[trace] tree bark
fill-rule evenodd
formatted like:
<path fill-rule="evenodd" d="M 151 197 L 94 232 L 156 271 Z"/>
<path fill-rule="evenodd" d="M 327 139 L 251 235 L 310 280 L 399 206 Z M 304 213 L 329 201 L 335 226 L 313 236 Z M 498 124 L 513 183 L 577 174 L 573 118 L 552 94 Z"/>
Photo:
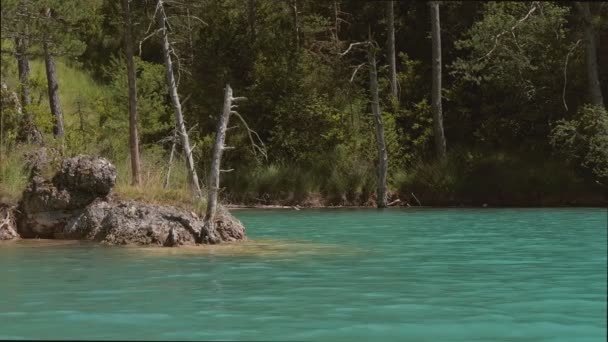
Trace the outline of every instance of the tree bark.
<path fill-rule="evenodd" d="M 431 9 L 432 47 L 432 101 L 434 136 L 436 152 L 438 159 L 443 163 L 446 159 L 446 143 L 443 125 L 442 102 L 442 71 L 441 48 L 440 18 L 439 5 L 435 0 L 430 3 Z"/>
<path fill-rule="evenodd" d="M 217 210 L 217 200 L 220 183 L 221 163 L 222 154 L 225 148 L 224 144 L 225 140 L 226 132 L 231 112 L 232 102 L 232 90 L 230 86 L 226 85 L 224 97 L 224 103 L 222 112 L 218 122 L 215 140 L 213 148 L 212 161 L 208 184 L 208 196 L 206 214 L 204 220 L 204 225 L 200 235 L 203 242 L 215 244 L 220 242 L 215 227 L 215 214 Z"/>
<path fill-rule="evenodd" d="M 604 102 L 599 80 L 599 73 L 597 59 L 597 44 L 596 33 L 592 21 L 592 17 L 589 5 L 587 2 L 575 2 L 576 6 L 583 21 L 584 27 L 586 53 L 586 61 L 588 84 L 588 88 L 590 100 L 593 105 L 604 106 Z"/>
<path fill-rule="evenodd" d="M 129 96 L 129 138 L 132 178 L 131 185 L 138 185 L 141 183 L 140 168 L 139 141 L 137 123 L 137 100 L 136 79 L 134 62 L 133 55 L 134 57 L 133 41 L 130 15 L 129 0 L 121 0 L 123 13 L 124 35 L 125 52 L 127 65 Z"/>
<path fill-rule="evenodd" d="M 396 60 L 395 41 L 394 18 L 394 14 L 393 1 L 391 0 L 387 2 L 388 32 L 388 49 L 389 69 L 390 77 L 391 93 L 394 99 L 398 101 L 398 91 L 396 69 Z"/>
<path fill-rule="evenodd" d="M 53 133 L 56 139 L 64 136 L 63 114 L 60 103 L 59 92 L 59 88 L 56 71 L 54 59 L 50 51 L 49 42 L 46 37 L 43 42 L 46 72 L 50 109 L 54 118 L 53 127 Z"/>
<path fill-rule="evenodd" d="M 169 158 L 167 172 L 165 180 L 163 187 L 164 189 L 168 188 L 170 183 L 170 179 L 173 161 L 176 150 L 177 139 L 177 135 L 176 137 L 175 133 L 172 141 L 172 145 Z"/>
<path fill-rule="evenodd" d="M 292 4 L 294 24 L 295 29 L 296 47 L 298 51 L 300 47 L 300 34 L 299 17 L 298 13 L 297 0 L 291 0 Z"/>
<path fill-rule="evenodd" d="M 30 104 L 29 81 L 29 61 L 27 55 L 27 39 L 22 35 L 15 39 L 15 47 L 19 78 L 21 89 L 20 94 L 20 98 L 22 106 L 26 106 Z"/>
<path fill-rule="evenodd" d="M 255 40 L 256 36 L 256 4 L 257 0 L 247 0 L 248 12 L 248 14 L 247 19 L 248 17 L 249 33 L 250 35 L 252 40 Z"/>
<path fill-rule="evenodd" d="M 368 50 L 369 73 L 370 79 L 370 92 L 372 97 L 371 108 L 374 120 L 376 133 L 376 140 L 378 152 L 378 176 L 377 199 L 377 208 L 383 208 L 387 207 L 387 197 L 386 184 L 388 164 L 388 157 L 385 143 L 383 122 L 380 110 L 379 102 L 378 85 L 375 53 L 373 44 L 371 42 L 371 36 Z"/>
<path fill-rule="evenodd" d="M 193 189 L 197 197 L 202 198 L 202 194 L 192 155 L 188 134 L 184 124 L 181 104 L 177 90 L 176 82 L 173 70 L 173 64 L 171 58 L 171 49 L 168 38 L 168 35 L 165 22 L 166 18 L 164 11 L 162 0 L 158 0 L 158 4 L 160 9 L 158 16 L 158 23 L 162 36 L 163 56 L 165 64 L 167 83 L 175 112 L 176 124 L 176 128 L 180 137 L 186 160 L 188 169 L 192 183 Z"/>

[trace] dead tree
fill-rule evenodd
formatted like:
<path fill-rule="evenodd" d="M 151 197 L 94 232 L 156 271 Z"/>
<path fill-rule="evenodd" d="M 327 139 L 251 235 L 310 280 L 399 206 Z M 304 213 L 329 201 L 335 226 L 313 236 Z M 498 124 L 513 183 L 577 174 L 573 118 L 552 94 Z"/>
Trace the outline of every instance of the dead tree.
<path fill-rule="evenodd" d="M 592 105 L 604 106 L 603 96 L 600 85 L 597 58 L 597 40 L 590 9 L 590 4 L 587 2 L 574 2 L 578 10 L 584 26 L 584 32 L 586 52 L 585 52 L 587 72 L 588 86 L 589 95 Z"/>
<path fill-rule="evenodd" d="M 297 0 L 291 0 L 291 6 L 293 10 L 293 17 L 295 32 L 296 45 L 296 49 L 299 50 L 300 46 L 300 23 L 298 7 Z"/>
<path fill-rule="evenodd" d="M 63 114 L 60 102 L 59 93 L 59 87 L 54 58 L 51 49 L 51 45 L 52 43 L 48 33 L 44 32 L 43 43 L 44 56 L 47 80 L 50 109 L 54 118 L 53 127 L 53 133 L 55 138 L 62 138 L 64 135 L 64 131 Z M 46 20 L 52 20 L 51 15 L 51 8 L 45 8 L 44 13 Z"/>
<path fill-rule="evenodd" d="M 377 208 L 383 208 L 387 207 L 387 183 L 388 161 L 388 154 L 385 141 L 384 132 L 384 125 L 379 102 L 378 83 L 376 63 L 376 51 L 378 47 L 377 43 L 371 39 L 371 31 L 368 40 L 363 42 L 351 43 L 347 50 L 339 55 L 344 56 L 354 48 L 362 46 L 366 48 L 367 54 L 367 62 L 369 70 L 369 87 L 371 99 L 371 108 L 375 129 L 376 142 L 378 154 L 378 171 L 377 200 Z M 352 82 L 356 73 L 364 64 L 361 64 L 356 68 L 351 77 Z"/>
<path fill-rule="evenodd" d="M 398 89 L 397 85 L 396 64 L 395 38 L 394 19 L 394 10 L 393 1 L 387 1 L 388 32 L 388 51 L 389 67 L 390 77 L 391 93 L 394 99 L 398 101 Z"/>
<path fill-rule="evenodd" d="M 432 46 L 432 100 L 433 120 L 434 136 L 436 152 L 438 159 L 443 163 L 446 159 L 446 143 L 443 125 L 442 102 L 442 72 L 441 43 L 440 20 L 439 3 L 436 1 L 430 1 L 431 11 L 431 24 Z"/>
<path fill-rule="evenodd" d="M 137 185 L 141 184 L 140 167 L 139 142 L 137 124 L 137 99 L 136 82 L 135 67 L 133 57 L 134 54 L 130 11 L 129 4 L 129 0 L 121 0 L 123 16 L 125 53 L 126 57 L 127 65 L 129 96 L 129 138 L 132 178 L 132 185 Z"/>
<path fill-rule="evenodd" d="M 167 16 L 164 9 L 162 0 L 158 0 L 156 9 L 159 29 L 162 37 L 163 55 L 166 71 L 167 84 L 175 113 L 177 132 L 180 138 L 186 160 L 189 173 L 195 193 L 198 198 L 202 198 L 202 191 L 199 182 L 192 155 L 192 149 L 190 145 L 189 139 L 183 118 L 182 108 L 177 89 L 177 85 L 173 69 L 173 65 L 171 55 L 173 52 L 169 41 L 166 22 Z"/>
<path fill-rule="evenodd" d="M 219 119 L 212 154 L 212 160 L 208 183 L 207 201 L 207 205 L 203 228 L 201 232 L 200 240 L 205 243 L 215 244 L 221 242 L 218 236 L 215 226 L 215 217 L 218 205 L 218 194 L 220 187 L 220 174 L 223 172 L 229 172 L 233 170 L 221 170 L 221 159 L 224 150 L 232 149 L 233 148 L 225 145 L 226 133 L 228 129 L 228 125 L 231 115 L 236 115 L 247 130 L 254 153 L 260 152 L 266 159 L 266 152 L 262 141 L 255 131 L 251 130 L 241 115 L 235 110 L 237 106 L 233 103 L 246 99 L 243 97 L 233 97 L 233 92 L 228 83 L 225 88 L 223 108 Z M 260 144 L 255 143 L 254 135 Z"/>

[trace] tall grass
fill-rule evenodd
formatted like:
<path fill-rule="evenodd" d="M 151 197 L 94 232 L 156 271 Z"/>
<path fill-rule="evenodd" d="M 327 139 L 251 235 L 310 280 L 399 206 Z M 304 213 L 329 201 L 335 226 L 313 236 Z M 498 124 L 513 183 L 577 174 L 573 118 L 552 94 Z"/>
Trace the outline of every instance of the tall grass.
<path fill-rule="evenodd" d="M 27 171 L 25 159 L 21 149 L 18 151 L 14 150 L 9 153 L 5 147 L 0 147 L 0 203 L 16 204 L 27 184 Z"/>
<path fill-rule="evenodd" d="M 129 199 L 145 201 L 150 203 L 172 205 L 195 210 L 194 211 L 201 216 L 206 208 L 206 199 L 197 199 L 192 191 L 185 162 L 178 158 L 174 159 L 169 180 L 169 185 L 166 189 L 164 186 L 168 168 L 167 157 L 159 149 L 144 149 L 141 154 L 141 183 L 137 186 L 131 185 L 131 171 L 130 156 L 127 155 L 123 157 L 117 158 L 113 161 L 117 168 L 117 183 L 114 189 L 114 193 L 121 199 Z"/>

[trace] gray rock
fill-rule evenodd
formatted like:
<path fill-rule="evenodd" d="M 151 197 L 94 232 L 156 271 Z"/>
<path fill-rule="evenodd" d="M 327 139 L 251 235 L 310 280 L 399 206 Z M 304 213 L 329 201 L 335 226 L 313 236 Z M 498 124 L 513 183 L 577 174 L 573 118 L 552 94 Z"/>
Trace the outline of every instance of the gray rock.
<path fill-rule="evenodd" d="M 90 240 L 113 245 L 122 245 L 127 244 L 169 246 L 192 245 L 199 243 L 203 220 L 190 211 L 170 206 L 154 205 L 136 201 L 121 201 L 113 199 L 109 195 L 116 180 L 116 168 L 106 159 L 80 155 L 63 161 L 60 169 L 50 181 L 45 179 L 38 173 L 34 174 L 18 205 L 17 232 L 24 238 L 79 239 Z M 216 215 L 216 228 L 221 241 L 234 241 L 246 239 L 245 230 L 242 224 L 221 206 Z"/>
<path fill-rule="evenodd" d="M 113 202 L 97 201 L 87 207 L 82 214 L 75 217 L 62 229 L 56 231 L 54 237 L 60 239 L 86 239 L 112 245 L 123 245 L 127 244 L 167 246 L 193 245 L 197 244 L 203 222 L 189 211 L 171 206 L 154 205 L 135 201 L 119 201 Z M 222 216 L 224 220 L 218 219 L 218 232 L 224 241 L 231 241 L 242 240 L 246 238 L 244 228 L 241 223 L 226 212 Z"/>
<path fill-rule="evenodd" d="M 99 196 L 104 196 L 108 195 L 115 184 L 117 173 L 116 168 L 106 159 L 99 157 L 93 157 L 84 155 L 80 155 L 75 157 L 63 160 L 60 169 L 53 178 L 52 182 L 58 189 L 66 189 L 72 192 L 77 191 L 89 193 Z"/>
<path fill-rule="evenodd" d="M 14 208 L 0 202 L 0 241 L 5 240 L 9 240 L 18 239 L 19 235 L 17 232 L 15 219 L 13 210 Z"/>

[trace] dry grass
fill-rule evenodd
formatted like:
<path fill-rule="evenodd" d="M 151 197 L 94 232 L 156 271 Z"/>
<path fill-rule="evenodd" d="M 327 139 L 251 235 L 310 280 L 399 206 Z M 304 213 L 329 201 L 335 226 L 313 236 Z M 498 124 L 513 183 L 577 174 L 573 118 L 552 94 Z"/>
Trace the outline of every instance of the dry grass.
<path fill-rule="evenodd" d="M 206 199 L 200 199 L 196 198 L 191 190 L 187 172 L 183 161 L 175 161 L 172 169 L 169 187 L 164 188 L 164 184 L 167 171 L 166 163 L 162 158 L 149 153 L 143 152 L 141 160 L 141 184 L 137 186 L 130 185 L 131 179 L 130 160 L 128 156 L 119 160 L 115 161 L 118 173 L 117 182 L 113 192 L 117 198 L 125 200 L 136 200 L 154 204 L 175 206 L 194 211 L 200 216 L 205 212 L 206 206 Z"/>

